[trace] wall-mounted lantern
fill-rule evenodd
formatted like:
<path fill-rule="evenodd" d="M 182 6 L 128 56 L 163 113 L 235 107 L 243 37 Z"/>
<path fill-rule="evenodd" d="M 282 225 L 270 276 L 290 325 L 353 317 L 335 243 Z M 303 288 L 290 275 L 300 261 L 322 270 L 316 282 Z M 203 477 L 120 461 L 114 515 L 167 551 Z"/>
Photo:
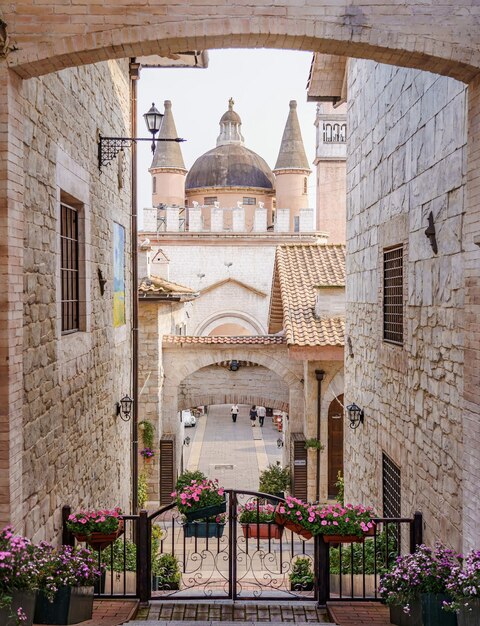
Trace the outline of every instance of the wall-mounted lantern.
<path fill-rule="evenodd" d="M 134 400 L 127 395 L 125 395 L 120 401 L 116 403 L 116 415 L 121 417 L 125 421 L 129 421 L 131 417 L 131 413 L 133 405 Z"/>
<path fill-rule="evenodd" d="M 356 429 L 359 425 L 364 423 L 364 411 L 354 403 L 346 407 L 349 420 L 349 425 L 351 429 Z"/>

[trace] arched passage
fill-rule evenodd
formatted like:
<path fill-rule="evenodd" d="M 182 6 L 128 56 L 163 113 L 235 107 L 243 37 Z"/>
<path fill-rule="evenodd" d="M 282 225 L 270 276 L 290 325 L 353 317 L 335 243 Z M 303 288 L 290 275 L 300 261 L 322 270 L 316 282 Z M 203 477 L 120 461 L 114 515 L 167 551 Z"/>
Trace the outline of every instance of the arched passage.
<path fill-rule="evenodd" d="M 149 3 L 147 12 L 142 4 L 129 3 L 116 18 L 117 28 L 111 18 L 112 28 L 105 28 L 111 8 L 86 1 L 81 27 L 73 15 L 57 6 L 54 0 L 42 4 L 42 14 L 34 13 L 37 26 L 34 37 L 23 25 L 23 16 L 29 16 L 28 3 L 22 5 L 22 15 L 18 14 L 13 3 L 2 17 L 10 27 L 9 36 L 13 45 L 7 63 L 23 78 L 41 75 L 64 68 L 111 59 L 156 54 L 165 56 L 176 52 L 233 47 L 259 47 L 308 50 L 374 60 L 380 62 L 427 70 L 469 82 L 480 68 L 480 52 L 478 29 L 467 29 L 461 3 L 451 0 L 442 5 L 440 14 L 430 5 L 422 12 L 413 9 L 418 4 L 412 0 L 405 0 L 402 9 L 411 5 L 411 11 L 402 11 L 401 17 L 392 24 L 391 15 L 398 13 L 398 4 L 393 0 L 386 0 L 380 5 L 359 2 L 354 5 L 332 5 L 331 0 L 318 0 L 305 7 L 292 7 L 287 0 L 275 3 L 275 7 L 259 7 L 252 13 L 251 7 L 242 3 L 191 5 L 186 1 L 173 4 L 158 1 Z M 468 3 L 471 24 L 480 12 L 480 8 Z M 50 18 L 54 12 L 56 20 L 54 28 Z M 447 21 L 450 28 L 442 28 Z"/>

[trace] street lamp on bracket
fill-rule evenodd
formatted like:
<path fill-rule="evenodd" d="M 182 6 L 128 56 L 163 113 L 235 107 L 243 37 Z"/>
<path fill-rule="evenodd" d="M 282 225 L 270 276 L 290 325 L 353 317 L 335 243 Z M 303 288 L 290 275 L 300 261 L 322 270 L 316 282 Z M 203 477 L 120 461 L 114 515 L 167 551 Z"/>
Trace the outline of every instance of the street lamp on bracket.
<path fill-rule="evenodd" d="M 148 130 L 153 137 L 139 138 L 117 137 L 105 137 L 99 134 L 98 149 L 98 165 L 100 170 L 116 157 L 121 150 L 131 147 L 132 143 L 143 141 L 152 141 L 151 149 L 153 154 L 155 151 L 156 142 L 184 142 L 186 139 L 178 138 L 160 138 L 155 136 L 161 129 L 163 118 L 163 114 L 157 110 L 153 102 L 152 106 L 148 112 L 143 115 Z"/>

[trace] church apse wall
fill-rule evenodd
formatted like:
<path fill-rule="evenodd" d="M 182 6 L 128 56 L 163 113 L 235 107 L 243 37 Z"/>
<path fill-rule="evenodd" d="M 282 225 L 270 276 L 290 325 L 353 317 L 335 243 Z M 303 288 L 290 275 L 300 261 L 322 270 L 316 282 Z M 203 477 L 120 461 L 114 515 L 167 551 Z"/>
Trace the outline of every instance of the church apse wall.
<path fill-rule="evenodd" d="M 462 228 L 465 206 L 466 141 L 466 88 L 459 82 L 427 73 L 361 61 L 351 61 L 348 80 L 347 235 L 347 336 L 352 342 L 345 361 L 345 402 L 357 404 L 365 410 L 365 423 L 356 430 L 346 432 L 346 499 L 372 504 L 380 515 L 385 514 L 384 466 L 395 467 L 400 471 L 400 515 L 409 516 L 417 509 L 424 514 L 426 544 L 437 538 L 460 550 L 473 546 L 476 529 L 463 521 L 462 468 L 473 461 L 464 454 L 462 418 L 464 367 L 463 335 L 464 295 Z M 425 235 L 432 214 L 436 240 Z"/>
<path fill-rule="evenodd" d="M 34 540 L 57 540 L 61 529 L 61 506 L 67 504 L 73 507 L 112 507 L 118 505 L 128 511 L 130 492 L 130 425 L 115 415 L 115 403 L 128 392 L 131 396 L 130 380 L 131 272 L 130 248 L 129 155 L 120 169 L 116 160 L 99 173 L 96 155 L 98 130 L 105 135 L 129 135 L 129 83 L 127 62 L 113 61 L 54 73 L 43 78 L 26 80 L 23 87 L 25 102 L 25 151 L 24 312 L 23 341 L 24 403 L 22 432 L 17 434 L 23 439 L 20 505 L 25 534 Z M 65 266 L 78 270 L 78 282 L 69 280 Z M 64 241 L 77 237 L 78 255 L 75 262 L 73 248 Z M 62 300 L 74 300 L 76 288 L 79 292 L 79 304 L 62 304 Z M 99 273 L 106 280 L 103 294 Z M 114 319 L 114 292 L 117 301 Z"/>

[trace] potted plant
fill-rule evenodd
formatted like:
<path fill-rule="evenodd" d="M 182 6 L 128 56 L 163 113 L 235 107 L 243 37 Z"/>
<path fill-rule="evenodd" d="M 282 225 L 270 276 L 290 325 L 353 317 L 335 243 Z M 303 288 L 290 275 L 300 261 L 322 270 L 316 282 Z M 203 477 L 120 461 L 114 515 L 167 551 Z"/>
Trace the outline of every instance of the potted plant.
<path fill-rule="evenodd" d="M 10 526 L 0 531 L 0 550 L 2 567 L 0 569 L 0 625 L 5 626 L 16 626 L 20 623 L 24 626 L 31 626 L 33 620 L 35 600 L 35 592 L 38 582 L 38 557 L 37 548 L 26 538 L 14 535 Z"/>
<path fill-rule="evenodd" d="M 276 521 L 302 536 L 306 539 L 310 539 L 313 535 L 322 534 L 325 541 L 334 543 L 358 541 L 363 542 L 366 534 L 374 530 L 374 523 L 372 522 L 373 510 L 359 505 L 348 504 L 344 506 L 337 503 L 323 508 L 319 506 L 306 503 L 296 498 L 287 497 L 286 502 L 277 505 Z"/>
<path fill-rule="evenodd" d="M 465 558 L 463 562 L 463 566 L 458 565 L 452 569 L 450 579 L 446 586 L 447 592 L 452 597 L 452 602 L 448 603 L 445 608 L 456 611 L 459 626 L 480 626 L 480 551 L 472 551 Z"/>
<path fill-rule="evenodd" d="M 199 481 L 193 481 L 190 485 L 185 485 L 181 491 L 172 492 L 172 497 L 176 498 L 178 510 L 186 519 L 189 522 L 196 520 L 208 520 L 222 514 L 226 512 L 226 502 L 224 488 L 219 486 L 217 480 L 205 480 Z"/>
<path fill-rule="evenodd" d="M 314 584 L 314 576 L 312 566 L 311 559 L 307 557 L 297 557 L 292 565 L 292 569 L 289 575 L 290 583 L 290 587 L 292 591 L 309 591 L 313 590 Z"/>
<path fill-rule="evenodd" d="M 456 614 L 444 611 L 444 605 L 449 599 L 446 593 L 452 570 L 459 565 L 457 555 L 437 542 L 433 550 L 425 545 L 418 546 L 415 553 L 398 557 L 392 570 L 382 576 L 379 589 L 380 595 L 390 607 L 390 621 L 398 626 L 453 626 L 457 625 Z"/>
<path fill-rule="evenodd" d="M 311 449 L 315 450 L 322 451 L 324 450 L 324 446 L 318 439 L 314 438 L 310 438 L 310 439 L 305 440 L 305 449 Z"/>
<path fill-rule="evenodd" d="M 153 450 L 149 447 L 146 447 L 141 450 L 140 449 L 140 454 L 143 458 L 145 462 L 149 462 L 154 456 L 154 454 Z"/>
<path fill-rule="evenodd" d="M 268 503 L 262 504 L 257 500 L 248 502 L 244 505 L 238 507 L 239 519 L 243 532 L 245 538 L 280 539 L 283 533 L 283 527 L 278 525 L 275 521 L 275 513 L 276 507 Z"/>
<path fill-rule="evenodd" d="M 93 606 L 94 582 L 101 576 L 104 566 L 99 566 L 90 550 L 83 548 L 73 548 L 69 546 L 64 546 L 57 550 L 45 543 L 38 548 L 41 552 L 38 590 L 34 618 L 35 624 L 64 625 L 76 624 L 92 618 Z"/>
<path fill-rule="evenodd" d="M 118 506 L 114 510 L 82 511 L 69 515 L 66 525 L 68 530 L 72 532 L 78 541 L 85 542 L 92 547 L 99 550 L 103 549 L 114 542 L 120 535 L 123 531 L 122 511 Z"/>
<path fill-rule="evenodd" d="M 180 587 L 181 574 L 178 559 L 172 554 L 157 554 L 152 557 L 152 591 L 169 590 L 178 590 Z"/>
<path fill-rule="evenodd" d="M 259 491 L 262 493 L 268 494 L 280 497 L 284 497 L 286 491 L 290 490 L 290 472 L 289 467 L 282 467 L 278 465 L 271 464 L 264 470 L 260 473 L 259 482 Z"/>

